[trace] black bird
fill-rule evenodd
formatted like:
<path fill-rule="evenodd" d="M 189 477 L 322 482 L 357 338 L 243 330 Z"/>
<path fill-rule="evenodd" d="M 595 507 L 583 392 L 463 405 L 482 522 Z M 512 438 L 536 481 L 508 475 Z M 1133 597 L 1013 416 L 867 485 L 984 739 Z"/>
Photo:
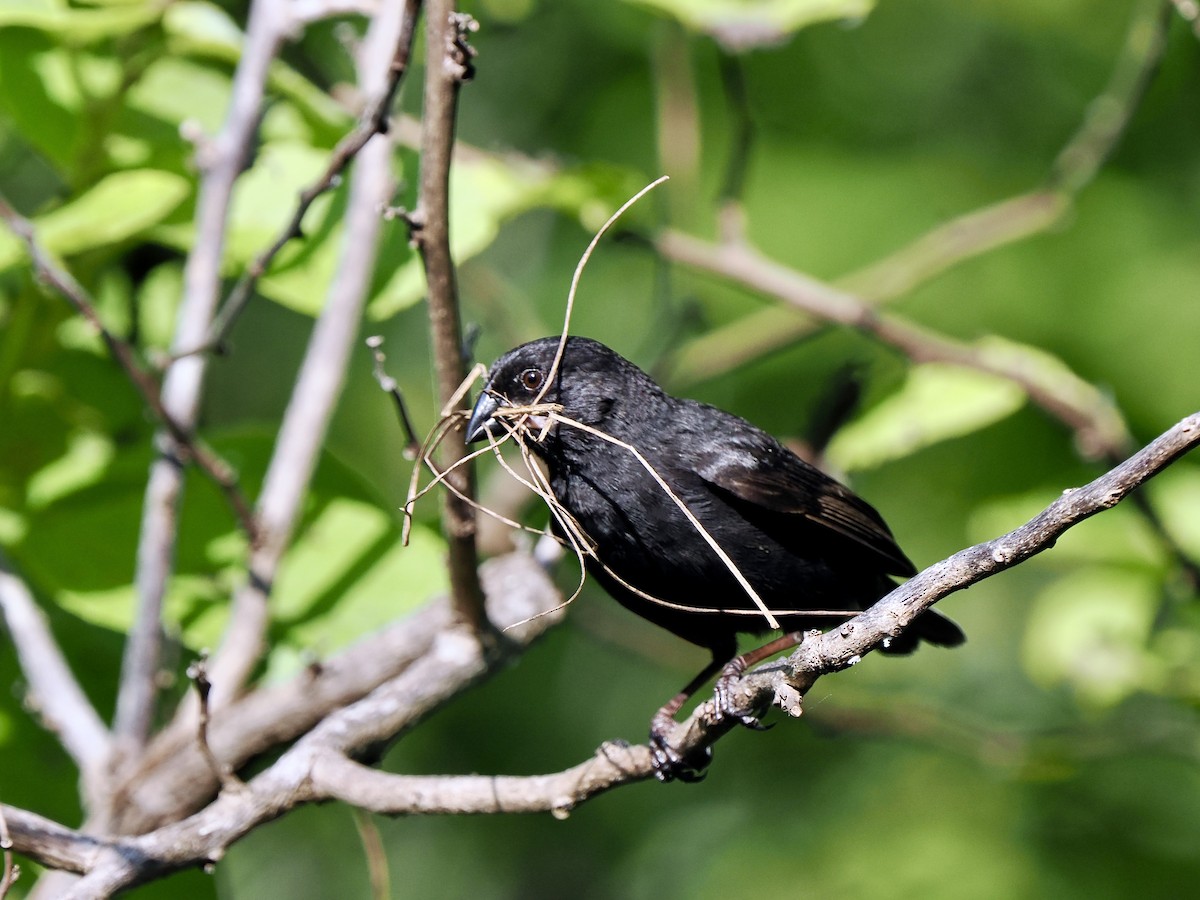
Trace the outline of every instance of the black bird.
<path fill-rule="evenodd" d="M 669 396 L 642 370 L 598 341 L 570 336 L 556 367 L 560 337 L 548 337 L 514 348 L 495 362 L 466 427 L 468 442 L 505 434 L 500 418 L 523 429 L 528 447 L 545 461 L 553 494 L 593 543 L 597 558 L 586 557 L 587 570 L 622 606 L 712 653 L 712 662 L 652 719 L 651 742 L 658 778 L 695 778 L 707 760 L 683 760 L 665 741 L 674 716 L 689 696 L 723 666 L 727 677 L 797 641 L 804 630 L 841 621 L 874 603 L 896 586 L 890 576 L 909 577 L 917 572 L 876 510 L 839 483 L 795 455 L 774 438 L 743 419 L 701 402 Z M 766 615 L 680 506 L 628 447 L 634 447 L 727 555 L 789 636 L 738 658 L 737 633 L 770 631 Z M 910 653 L 920 640 L 945 647 L 965 641 L 957 624 L 929 610 L 881 648 L 888 653 Z M 559 420 L 543 411 L 522 417 L 514 411 L 534 403 L 556 405 Z M 757 718 L 724 709 L 749 726 L 758 727 Z M 628 446 L 604 439 L 599 431 Z"/>

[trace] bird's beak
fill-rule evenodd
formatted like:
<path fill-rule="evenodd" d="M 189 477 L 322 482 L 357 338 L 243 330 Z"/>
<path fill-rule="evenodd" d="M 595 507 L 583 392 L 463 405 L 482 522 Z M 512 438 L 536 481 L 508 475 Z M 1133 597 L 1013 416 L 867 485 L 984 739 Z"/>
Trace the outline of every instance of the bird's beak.
<path fill-rule="evenodd" d="M 489 430 L 494 421 L 494 413 L 502 404 L 501 400 L 492 394 L 485 391 L 479 395 L 466 428 L 465 437 L 466 444 L 473 443 L 483 439 L 489 434 Z"/>

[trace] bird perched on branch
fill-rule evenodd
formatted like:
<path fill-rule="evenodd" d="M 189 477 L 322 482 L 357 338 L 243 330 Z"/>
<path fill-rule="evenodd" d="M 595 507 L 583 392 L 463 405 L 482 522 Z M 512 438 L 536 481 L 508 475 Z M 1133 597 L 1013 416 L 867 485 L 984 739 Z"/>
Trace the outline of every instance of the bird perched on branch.
<path fill-rule="evenodd" d="M 497 359 L 466 427 L 469 443 L 514 430 L 547 467 L 555 532 L 583 553 L 587 570 L 622 606 L 710 652 L 713 660 L 651 720 L 651 748 L 659 780 L 697 778 L 708 759 L 682 759 L 666 740 L 675 714 L 691 694 L 723 667 L 721 684 L 767 656 L 801 640 L 803 630 L 842 622 L 895 588 L 891 576 L 910 577 L 916 570 L 874 508 L 746 420 L 703 403 L 669 396 L 646 373 L 600 342 L 572 337 L 549 337 L 519 346 Z M 958 626 L 935 611 L 925 611 L 880 648 L 887 653 L 910 653 L 920 641 L 952 647 L 965 641 Z M 776 629 L 791 633 L 744 656 L 737 656 L 737 634 Z M 761 727 L 754 716 L 727 708 L 717 710 L 751 727 Z"/>

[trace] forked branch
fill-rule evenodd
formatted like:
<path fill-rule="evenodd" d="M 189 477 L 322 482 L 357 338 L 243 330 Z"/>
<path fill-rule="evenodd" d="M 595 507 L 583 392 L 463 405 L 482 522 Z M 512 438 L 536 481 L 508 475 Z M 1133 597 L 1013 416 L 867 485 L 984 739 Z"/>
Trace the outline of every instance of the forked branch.
<path fill-rule="evenodd" d="M 106 896 L 106 892 L 219 858 L 226 848 L 257 824 L 302 804 L 337 798 L 387 814 L 471 814 L 548 811 L 562 817 L 578 804 L 609 789 L 653 777 L 649 748 L 605 743 L 590 760 L 563 772 L 531 777 L 431 776 L 414 777 L 382 774 L 351 761 L 356 749 L 411 726 L 489 668 L 467 628 L 434 644 L 428 657 L 415 663 L 396 683 L 331 716 L 239 793 L 222 795 L 209 808 L 188 819 L 135 838 L 105 839 L 88 837 L 13 807 L 3 808 L 16 851 L 49 866 L 88 874 L 77 886 L 76 896 Z M 1018 564 L 1048 548 L 1069 528 L 1117 503 L 1200 443 L 1200 412 L 1186 418 L 1123 463 L 1081 488 L 1068 490 L 1027 523 L 995 539 L 965 549 L 928 568 L 840 628 L 810 637 L 787 659 L 750 672 L 731 687 L 731 698 L 745 709 L 760 709 L 774 702 L 797 716 L 803 696 L 820 676 L 848 668 L 943 597 Z M 714 702 L 707 701 L 672 732 L 672 742 L 689 757 L 734 727 L 731 720 L 717 718 Z M 519 590 L 531 590 L 541 598 L 524 604 L 526 608 L 546 608 L 554 601 L 543 580 L 527 569 L 513 581 L 493 581 L 492 597 L 509 605 L 506 616 L 518 616 Z M 542 629 L 533 620 L 513 637 L 524 644 Z"/>

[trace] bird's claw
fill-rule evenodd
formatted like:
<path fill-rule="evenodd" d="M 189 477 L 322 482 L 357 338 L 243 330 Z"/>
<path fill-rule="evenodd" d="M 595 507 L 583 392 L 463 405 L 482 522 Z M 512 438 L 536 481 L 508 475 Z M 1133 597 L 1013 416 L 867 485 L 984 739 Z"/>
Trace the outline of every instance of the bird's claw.
<path fill-rule="evenodd" d="M 669 733 L 676 722 L 671 718 L 656 716 L 651 724 L 649 743 L 653 773 L 657 780 L 664 783 L 676 780 L 687 783 L 695 783 L 703 780 L 707 774 L 706 770 L 712 759 L 712 747 L 704 746 L 687 755 L 681 754 L 669 741 Z"/>

